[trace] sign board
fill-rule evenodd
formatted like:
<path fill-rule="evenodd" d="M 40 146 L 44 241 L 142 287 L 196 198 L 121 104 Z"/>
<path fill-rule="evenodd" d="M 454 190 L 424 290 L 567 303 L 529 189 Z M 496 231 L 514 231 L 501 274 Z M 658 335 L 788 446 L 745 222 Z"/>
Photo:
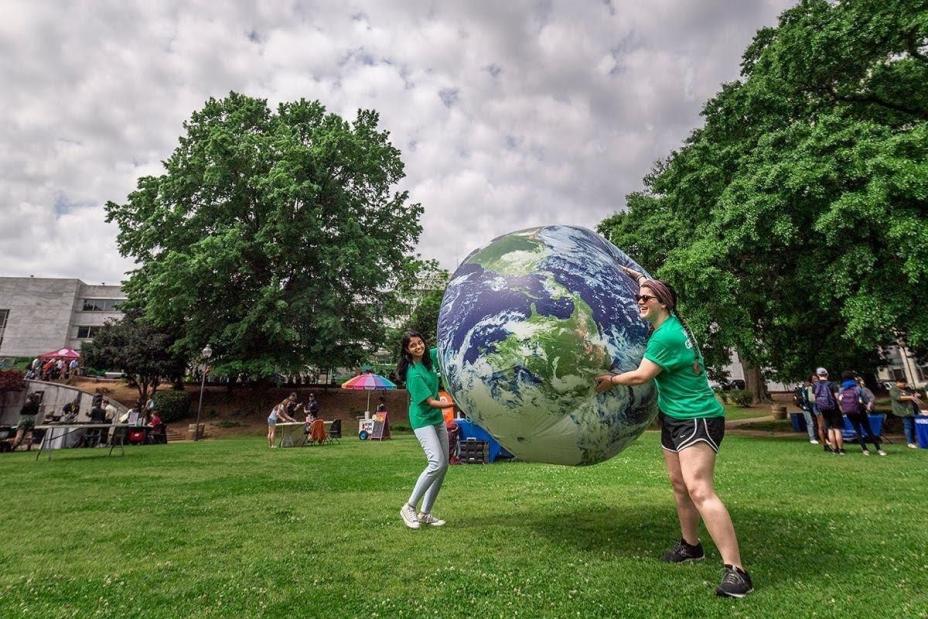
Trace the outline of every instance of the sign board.
<path fill-rule="evenodd" d="M 372 430 L 369 437 L 372 440 L 383 440 L 391 438 L 388 415 L 388 412 L 379 412 L 373 414 L 372 418 L 373 424 Z"/>

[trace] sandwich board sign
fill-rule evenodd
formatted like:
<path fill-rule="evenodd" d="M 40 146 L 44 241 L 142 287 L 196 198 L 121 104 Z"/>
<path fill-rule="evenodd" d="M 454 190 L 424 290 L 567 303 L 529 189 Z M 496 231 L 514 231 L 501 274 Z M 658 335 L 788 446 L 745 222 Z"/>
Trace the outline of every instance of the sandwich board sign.
<path fill-rule="evenodd" d="M 388 412 L 379 412 L 373 414 L 372 418 L 373 422 L 373 427 L 369 438 L 372 440 L 383 440 L 391 438 L 388 415 Z"/>

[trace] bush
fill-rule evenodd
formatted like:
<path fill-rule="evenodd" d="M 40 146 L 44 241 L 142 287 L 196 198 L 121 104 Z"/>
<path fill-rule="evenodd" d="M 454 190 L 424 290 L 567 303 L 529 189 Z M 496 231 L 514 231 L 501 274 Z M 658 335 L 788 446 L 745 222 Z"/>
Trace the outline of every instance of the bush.
<path fill-rule="evenodd" d="M 186 391 L 180 391 L 168 390 L 166 391 L 158 391 L 154 396 L 156 410 L 164 423 L 170 423 L 188 417 L 192 398 Z"/>
<path fill-rule="evenodd" d="M 729 397 L 734 404 L 740 407 L 750 407 L 753 400 L 753 396 L 749 391 L 741 389 L 736 390 L 729 391 Z"/>

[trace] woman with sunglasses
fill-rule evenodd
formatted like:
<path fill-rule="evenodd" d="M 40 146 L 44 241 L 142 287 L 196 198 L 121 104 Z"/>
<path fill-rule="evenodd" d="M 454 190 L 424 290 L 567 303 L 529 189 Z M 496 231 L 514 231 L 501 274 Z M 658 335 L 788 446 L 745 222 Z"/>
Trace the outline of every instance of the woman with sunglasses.
<path fill-rule="evenodd" d="M 664 562 L 677 563 L 700 561 L 705 557 L 699 538 L 700 519 L 723 557 L 724 575 L 716 591 L 719 596 L 743 597 L 753 590 L 751 578 L 742 566 L 736 534 L 729 513 L 714 489 L 714 467 L 717 453 L 724 434 L 724 410 L 709 385 L 702 358 L 692 332 L 678 314 L 676 293 L 671 286 L 658 280 L 648 279 L 632 268 L 621 268 L 640 285 L 637 301 L 640 316 L 651 324 L 652 329 L 642 361 L 637 369 L 619 374 L 604 374 L 596 378 L 598 393 L 619 385 L 634 386 L 654 380 L 657 386 L 661 425 L 661 444 L 674 495 L 682 538 L 661 557 Z"/>

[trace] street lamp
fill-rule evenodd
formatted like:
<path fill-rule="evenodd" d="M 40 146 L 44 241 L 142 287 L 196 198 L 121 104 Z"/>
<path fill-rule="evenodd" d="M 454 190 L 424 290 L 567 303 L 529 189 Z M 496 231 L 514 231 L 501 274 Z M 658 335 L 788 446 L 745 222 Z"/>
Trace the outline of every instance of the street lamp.
<path fill-rule="evenodd" d="M 208 343 L 201 352 L 201 356 L 203 360 L 203 364 L 201 380 L 201 386 L 196 421 L 194 436 L 194 440 L 198 441 L 200 437 L 200 430 L 199 426 L 203 400 L 203 395 L 205 384 L 205 379 L 208 367 L 207 363 L 213 352 Z"/>

